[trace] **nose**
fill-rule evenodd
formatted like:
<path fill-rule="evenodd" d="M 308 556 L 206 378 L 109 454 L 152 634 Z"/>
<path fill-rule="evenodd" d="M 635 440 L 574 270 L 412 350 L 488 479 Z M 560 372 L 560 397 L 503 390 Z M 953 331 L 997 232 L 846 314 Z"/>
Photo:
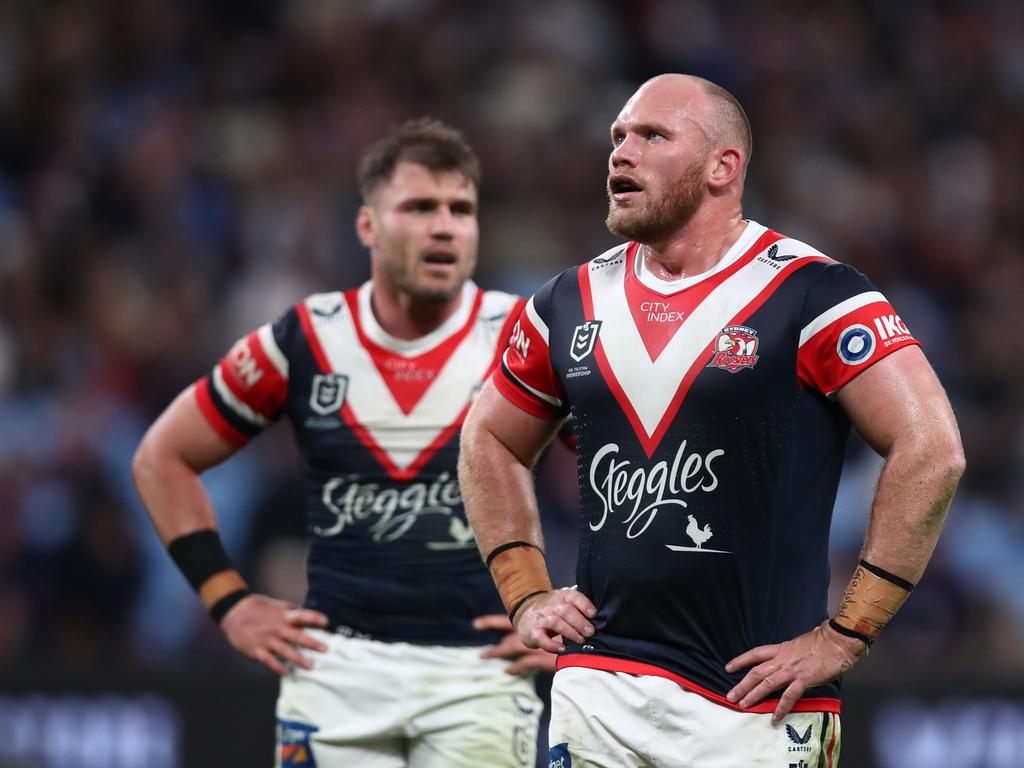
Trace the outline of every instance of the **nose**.
<path fill-rule="evenodd" d="M 430 232 L 431 236 L 438 239 L 449 240 L 453 239 L 455 230 L 454 226 L 455 222 L 454 214 L 448 206 L 442 205 L 435 210 L 434 214 L 431 218 Z"/>
<path fill-rule="evenodd" d="M 626 134 L 622 141 L 613 148 L 609 158 L 609 168 L 614 169 L 625 167 L 636 167 L 638 156 L 638 146 L 632 134 Z"/>

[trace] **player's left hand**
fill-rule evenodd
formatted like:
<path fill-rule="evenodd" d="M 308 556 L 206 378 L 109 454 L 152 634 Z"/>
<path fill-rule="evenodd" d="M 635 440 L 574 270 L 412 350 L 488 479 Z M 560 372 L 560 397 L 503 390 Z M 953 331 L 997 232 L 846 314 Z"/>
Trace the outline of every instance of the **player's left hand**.
<path fill-rule="evenodd" d="M 834 631 L 826 622 L 806 633 L 783 643 L 756 647 L 731 660 L 725 667 L 727 672 L 733 673 L 745 668 L 750 668 L 746 675 L 727 695 L 727 700 L 744 708 L 754 706 L 775 691 L 783 691 L 773 714 L 773 722 L 778 723 L 788 714 L 807 688 L 833 680 L 849 671 L 866 651 L 866 646 L 862 641 L 846 637 Z"/>
<path fill-rule="evenodd" d="M 481 631 L 498 630 L 507 633 L 498 643 L 489 647 L 481 653 L 481 658 L 500 658 L 513 661 L 505 670 L 507 674 L 514 675 L 531 670 L 554 672 L 557 656 L 542 649 L 532 649 L 523 644 L 507 616 L 503 614 L 491 614 L 478 617 L 473 622 L 474 628 Z"/>

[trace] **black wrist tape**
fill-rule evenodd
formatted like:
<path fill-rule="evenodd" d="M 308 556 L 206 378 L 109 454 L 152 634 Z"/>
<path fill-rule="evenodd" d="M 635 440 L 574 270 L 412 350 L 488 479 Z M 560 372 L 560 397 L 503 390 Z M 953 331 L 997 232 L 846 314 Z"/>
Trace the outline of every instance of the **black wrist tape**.
<path fill-rule="evenodd" d="M 492 550 L 485 560 L 485 566 L 489 568 L 494 558 L 503 552 L 520 547 L 527 547 L 535 549 L 543 555 L 543 551 L 537 544 L 522 540 L 514 540 L 501 545 Z"/>
<path fill-rule="evenodd" d="M 838 623 L 833 619 L 829 619 L 829 626 L 838 633 L 844 636 L 860 640 L 869 647 L 873 644 L 873 639 L 862 633 L 848 628 Z"/>
<path fill-rule="evenodd" d="M 867 570 L 877 576 L 909 592 L 913 591 L 915 585 L 908 581 L 862 559 L 858 563 Z"/>
<path fill-rule="evenodd" d="M 168 552 L 193 589 L 198 592 L 203 584 L 211 577 L 223 571 L 234 569 L 216 530 L 207 529 L 193 532 L 174 539 L 168 546 Z"/>
<path fill-rule="evenodd" d="M 229 610 L 233 607 L 240 601 L 252 593 L 249 589 L 243 588 L 229 594 L 220 599 L 209 609 L 209 613 L 212 619 L 219 624 Z"/>
<path fill-rule="evenodd" d="M 528 600 L 535 596 L 545 594 L 550 590 L 538 590 L 527 595 L 520 600 L 518 602 L 509 612 L 509 620 L 514 623 L 515 616 Z"/>

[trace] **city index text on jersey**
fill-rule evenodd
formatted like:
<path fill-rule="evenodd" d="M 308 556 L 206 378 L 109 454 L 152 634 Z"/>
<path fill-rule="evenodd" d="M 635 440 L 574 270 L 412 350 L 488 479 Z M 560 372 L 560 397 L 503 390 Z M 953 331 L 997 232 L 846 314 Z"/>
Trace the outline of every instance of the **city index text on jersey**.
<path fill-rule="evenodd" d="M 603 528 L 610 515 L 622 514 L 627 538 L 635 538 L 643 534 L 654 520 L 661 508 L 671 506 L 686 508 L 688 504 L 678 495 L 699 492 L 711 493 L 718 487 L 719 482 L 712 466 L 713 462 L 726 452 L 717 448 L 704 455 L 696 452 L 687 453 L 687 441 L 683 439 L 671 463 L 662 460 L 652 466 L 636 465 L 628 460 L 617 460 L 620 449 L 616 443 L 605 444 L 594 454 L 589 473 L 590 485 L 602 501 L 603 511 L 599 520 L 589 523 L 591 530 L 597 531 Z"/>

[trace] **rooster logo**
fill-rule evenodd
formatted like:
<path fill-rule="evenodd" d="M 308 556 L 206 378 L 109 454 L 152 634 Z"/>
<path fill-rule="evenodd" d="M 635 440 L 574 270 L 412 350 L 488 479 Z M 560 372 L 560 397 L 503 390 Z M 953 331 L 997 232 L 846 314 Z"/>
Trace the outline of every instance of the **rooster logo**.
<path fill-rule="evenodd" d="M 712 538 L 713 534 L 709 524 L 705 524 L 702 529 L 693 515 L 688 515 L 688 524 L 686 528 L 686 533 L 696 546 L 697 549 L 701 549 L 703 544 L 707 541 Z"/>

